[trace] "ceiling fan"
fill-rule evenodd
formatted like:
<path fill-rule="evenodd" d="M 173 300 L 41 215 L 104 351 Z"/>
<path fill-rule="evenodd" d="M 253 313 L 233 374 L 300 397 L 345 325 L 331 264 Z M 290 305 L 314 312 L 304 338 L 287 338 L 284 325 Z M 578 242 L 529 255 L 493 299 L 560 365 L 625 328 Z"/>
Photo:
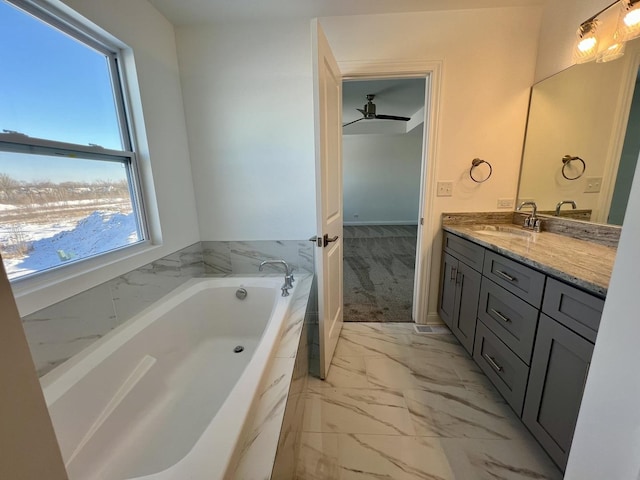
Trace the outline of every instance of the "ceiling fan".
<path fill-rule="evenodd" d="M 356 109 L 362 113 L 363 117 L 342 125 L 345 127 L 354 123 L 358 122 L 362 120 L 375 119 L 391 120 L 404 121 L 408 121 L 411 119 L 407 117 L 388 115 L 376 114 L 376 105 L 372 102 L 376 95 L 372 94 L 366 94 L 367 102 L 362 109 Z"/>

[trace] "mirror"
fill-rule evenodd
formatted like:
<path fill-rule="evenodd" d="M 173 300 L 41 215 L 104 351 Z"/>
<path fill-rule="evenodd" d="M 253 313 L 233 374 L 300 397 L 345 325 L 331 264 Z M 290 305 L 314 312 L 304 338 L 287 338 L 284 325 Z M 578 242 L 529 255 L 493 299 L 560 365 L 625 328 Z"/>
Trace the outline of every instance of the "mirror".
<path fill-rule="evenodd" d="M 518 193 L 518 204 L 524 201 L 536 201 L 540 213 L 554 215 L 558 203 L 562 201 L 574 201 L 577 207 L 574 211 L 571 204 L 562 205 L 561 216 L 594 222 L 621 225 L 640 149 L 640 88 L 635 88 L 638 78 L 640 43 L 630 41 L 623 59 L 607 63 L 590 63 L 573 66 L 535 85 L 532 90 Z"/>

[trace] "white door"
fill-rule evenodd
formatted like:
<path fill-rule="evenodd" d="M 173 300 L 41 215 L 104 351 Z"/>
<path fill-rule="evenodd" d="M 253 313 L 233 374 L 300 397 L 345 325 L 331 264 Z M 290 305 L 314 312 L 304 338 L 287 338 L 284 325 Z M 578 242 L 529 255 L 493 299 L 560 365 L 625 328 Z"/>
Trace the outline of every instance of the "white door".
<path fill-rule="evenodd" d="M 317 226 L 316 271 L 318 287 L 319 317 L 320 376 L 324 379 L 327 375 L 343 323 L 343 230 L 342 177 L 342 79 L 338 66 L 319 23 L 316 19 L 313 23 L 313 46 L 315 133 Z"/>

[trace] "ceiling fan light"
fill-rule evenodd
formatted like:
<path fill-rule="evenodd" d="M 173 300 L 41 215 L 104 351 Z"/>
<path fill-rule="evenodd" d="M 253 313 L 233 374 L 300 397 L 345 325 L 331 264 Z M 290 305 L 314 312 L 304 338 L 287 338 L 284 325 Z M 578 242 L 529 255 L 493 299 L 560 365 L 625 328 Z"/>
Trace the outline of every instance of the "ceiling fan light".
<path fill-rule="evenodd" d="M 575 35 L 577 36 L 573 55 L 574 62 L 578 64 L 589 62 L 596 59 L 599 40 L 597 32 L 597 20 L 594 19 L 581 24 Z"/>

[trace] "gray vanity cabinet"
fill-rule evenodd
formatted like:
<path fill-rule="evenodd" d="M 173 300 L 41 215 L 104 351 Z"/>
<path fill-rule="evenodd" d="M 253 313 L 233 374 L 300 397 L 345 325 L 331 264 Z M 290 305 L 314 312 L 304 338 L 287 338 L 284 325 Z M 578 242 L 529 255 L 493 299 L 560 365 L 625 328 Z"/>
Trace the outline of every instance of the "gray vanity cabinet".
<path fill-rule="evenodd" d="M 561 469 L 564 470 L 567 462 L 594 345 L 590 342 L 544 314 L 541 314 L 536 339 L 522 419 L 525 424 Z"/>
<path fill-rule="evenodd" d="M 472 264 L 480 271 L 484 255 L 484 248 L 462 239 L 445 233 L 439 304 L 439 313 L 442 320 L 448 325 L 452 332 L 469 353 L 472 354 L 474 344 L 481 279 L 480 272 L 468 265 L 467 262 Z"/>
<path fill-rule="evenodd" d="M 559 467 L 565 469 L 604 303 L 603 299 L 519 262 L 445 231 L 442 279 L 439 307 L 440 315 L 487 376 Z"/>

